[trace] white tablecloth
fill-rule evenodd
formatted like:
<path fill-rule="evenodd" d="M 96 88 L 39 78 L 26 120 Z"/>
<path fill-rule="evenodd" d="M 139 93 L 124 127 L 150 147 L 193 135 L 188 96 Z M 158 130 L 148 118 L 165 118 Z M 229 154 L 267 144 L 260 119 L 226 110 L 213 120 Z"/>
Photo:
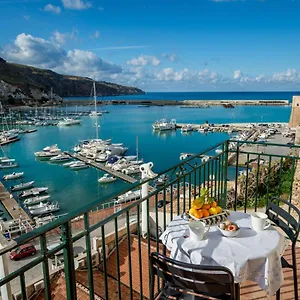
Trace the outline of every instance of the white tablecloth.
<path fill-rule="evenodd" d="M 239 212 L 230 212 L 229 220 L 236 223 L 240 228 L 239 236 L 232 238 L 228 238 L 223 236 L 216 226 L 211 226 L 210 230 L 202 241 L 193 241 L 189 236 L 188 221 L 184 220 L 181 216 L 176 217 L 168 226 L 166 230 L 160 238 L 164 244 L 171 252 L 171 258 L 188 263 L 216 266 L 225 266 L 231 270 L 235 278 L 235 282 L 240 283 L 246 280 L 250 280 L 255 282 L 270 295 L 274 295 L 283 283 L 283 276 L 281 264 L 281 257 L 288 244 L 284 237 L 275 229 L 271 225 L 268 229 L 258 233 L 251 229 L 251 224 L 250 215 Z"/>

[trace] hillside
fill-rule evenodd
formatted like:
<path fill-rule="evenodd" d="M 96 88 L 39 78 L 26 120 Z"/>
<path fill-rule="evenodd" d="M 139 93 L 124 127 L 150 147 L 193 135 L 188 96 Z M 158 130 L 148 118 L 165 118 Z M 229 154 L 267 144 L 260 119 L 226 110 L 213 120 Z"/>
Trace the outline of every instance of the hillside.
<path fill-rule="evenodd" d="M 93 80 L 89 78 L 69 75 L 61 75 L 50 70 L 34 68 L 30 66 L 11 63 L 7 62 L 0 57 L 0 100 L 4 103 L 15 105 L 26 104 L 31 104 L 49 102 L 51 86 L 53 90 L 53 100 L 56 102 L 61 102 L 63 97 L 84 96 L 88 96 L 91 94 L 92 84 Z M 100 96 L 111 96 L 137 94 L 144 94 L 143 90 L 133 87 L 129 87 L 103 81 L 98 81 L 96 84 L 97 94 Z"/>

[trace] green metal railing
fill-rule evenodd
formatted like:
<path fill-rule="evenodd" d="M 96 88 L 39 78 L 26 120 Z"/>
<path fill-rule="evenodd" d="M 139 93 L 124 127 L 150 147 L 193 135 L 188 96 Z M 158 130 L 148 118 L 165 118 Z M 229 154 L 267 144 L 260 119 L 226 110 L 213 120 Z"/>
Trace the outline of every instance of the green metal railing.
<path fill-rule="evenodd" d="M 169 177 L 165 184 L 151 189 L 147 197 L 127 204 L 119 211 L 100 221 L 93 222 L 92 211 L 99 206 L 100 202 L 96 201 L 57 219 L 57 220 L 23 235 L 15 239 L 16 244 L 0 250 L 0 255 L 6 255 L 17 246 L 30 242 L 39 243 L 40 250 L 37 257 L 0 280 L 0 287 L 12 282 L 15 286 L 16 279 L 20 281 L 19 288 L 23 299 L 27 299 L 26 283 L 26 272 L 30 272 L 35 266 L 42 265 L 42 271 L 45 299 L 51 299 L 51 285 L 49 265 L 49 259 L 63 250 L 63 268 L 65 275 L 67 299 L 76 299 L 77 290 L 76 285 L 73 243 L 80 242 L 84 245 L 89 297 L 94 300 L 96 294 L 104 299 L 115 299 L 116 293 L 110 290 L 108 277 L 117 280 L 117 298 L 122 300 L 122 289 L 127 288 L 130 300 L 136 292 L 141 300 L 149 296 L 149 287 L 145 282 L 145 270 L 147 266 L 143 265 L 142 248 L 146 244 L 148 256 L 153 246 L 158 252 L 166 253 L 167 249 L 160 244 L 159 237 L 160 233 L 165 230 L 169 220 L 189 210 L 191 203 L 197 196 L 201 187 L 207 188 L 211 197 L 214 197 L 223 208 L 239 209 L 244 211 L 262 209 L 268 202 L 271 196 L 283 196 L 292 202 L 293 180 L 299 156 L 289 151 L 299 149 L 298 146 L 229 140 L 218 144 L 201 153 L 189 158 L 161 173 L 155 178 L 135 184 L 118 194 L 111 194 L 105 201 L 110 202 L 118 196 L 132 190 L 140 189 L 143 184 L 153 184 L 158 176 L 165 174 Z M 127 244 L 128 282 L 122 282 L 120 269 L 121 257 L 119 241 L 126 239 Z M 138 245 L 138 270 L 132 269 L 131 244 L 131 234 L 135 234 Z M 117 274 L 110 274 L 108 263 L 108 235 L 110 235 L 110 244 L 116 258 L 115 265 Z M 98 236 L 100 242 L 96 250 L 99 261 L 96 271 L 93 262 L 93 251 L 91 247 L 91 234 Z M 98 272 L 102 272 L 104 277 L 103 289 L 99 291 L 94 284 L 94 272 Z M 49 250 L 50 237 L 53 232 L 59 232 L 60 244 Z M 142 232 L 141 224 L 142 220 L 141 211 L 143 204 L 147 206 L 146 217 L 146 232 Z M 82 229 L 78 231 L 73 229 L 73 222 L 78 216 L 83 216 Z M 133 276 L 139 276 L 139 287 L 133 286 Z M 158 203 L 163 200 L 163 206 L 158 209 Z M 214 153 L 216 149 L 223 149 L 219 154 Z M 255 162 L 264 159 L 264 163 L 258 163 L 254 166 Z M 157 282 L 158 290 L 161 282 Z M 240 175 L 241 167 L 244 174 Z"/>

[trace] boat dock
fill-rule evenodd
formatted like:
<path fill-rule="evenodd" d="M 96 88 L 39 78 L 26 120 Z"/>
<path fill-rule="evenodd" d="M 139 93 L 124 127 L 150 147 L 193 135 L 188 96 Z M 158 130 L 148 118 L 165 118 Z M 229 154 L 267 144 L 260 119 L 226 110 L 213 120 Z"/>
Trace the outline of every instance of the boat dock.
<path fill-rule="evenodd" d="M 13 219 L 28 219 L 29 217 L 27 213 L 24 210 L 12 196 L 7 190 L 4 185 L 0 182 L 0 199 L 3 205 L 9 214 L 12 218 Z"/>
<path fill-rule="evenodd" d="M 72 152 L 65 151 L 64 153 L 70 156 L 75 159 L 82 161 L 89 165 L 101 170 L 114 176 L 121 179 L 122 180 L 132 184 L 133 182 L 134 184 L 137 180 L 137 179 L 122 173 L 117 171 L 112 170 L 112 169 L 105 166 L 104 164 L 98 163 L 87 158 L 79 155 L 75 153 L 70 153 Z"/>

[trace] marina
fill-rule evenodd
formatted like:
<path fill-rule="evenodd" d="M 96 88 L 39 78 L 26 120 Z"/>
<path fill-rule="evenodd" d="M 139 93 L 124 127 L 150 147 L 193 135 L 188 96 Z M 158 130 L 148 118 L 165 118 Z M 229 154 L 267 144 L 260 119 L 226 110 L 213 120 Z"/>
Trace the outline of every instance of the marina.
<path fill-rule="evenodd" d="M 125 181 L 126 182 L 131 183 L 131 184 L 136 182 L 137 180 L 137 179 L 120 172 L 116 171 L 111 168 L 106 167 L 104 164 L 98 163 L 87 158 L 82 156 L 75 153 L 67 152 L 66 150 L 65 154 L 66 154 L 73 158 L 81 161 L 100 170 L 110 174 Z"/>

